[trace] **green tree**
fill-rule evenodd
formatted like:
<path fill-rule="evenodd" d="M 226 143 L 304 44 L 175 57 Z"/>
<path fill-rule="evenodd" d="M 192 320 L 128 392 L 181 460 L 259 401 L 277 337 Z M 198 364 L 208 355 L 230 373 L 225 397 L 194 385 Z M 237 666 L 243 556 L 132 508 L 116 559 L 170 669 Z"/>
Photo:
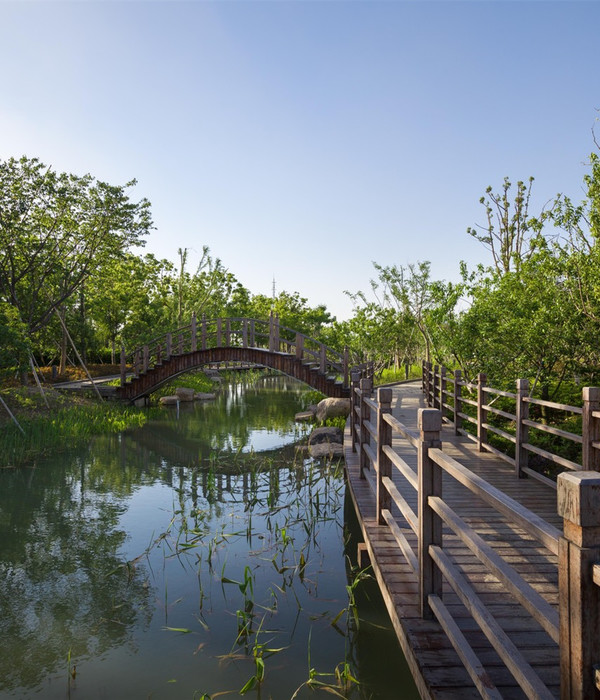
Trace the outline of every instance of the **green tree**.
<path fill-rule="evenodd" d="M 494 193 L 490 185 L 486 190 L 487 198 L 482 196 L 479 202 L 485 206 L 487 222 L 486 226 L 468 227 L 467 232 L 482 243 L 491 251 L 495 271 L 500 274 L 518 271 L 523 260 L 529 256 L 531 235 L 536 233 L 534 219 L 529 219 L 529 204 L 534 177 L 530 177 L 527 184 L 522 181 L 517 181 L 517 190 L 513 202 L 510 198 L 511 183 L 506 176 L 500 193 Z"/>
<path fill-rule="evenodd" d="M 130 201 L 125 190 L 135 185 L 134 180 L 123 186 L 114 186 L 97 180 L 90 175 L 78 176 L 54 171 L 35 158 L 24 157 L 0 162 L 0 299 L 14 306 L 29 336 L 47 327 L 57 309 L 65 318 L 67 306 L 92 271 L 103 265 L 108 265 L 132 246 L 140 245 L 152 226 L 149 202 L 144 199 L 136 203 Z"/>

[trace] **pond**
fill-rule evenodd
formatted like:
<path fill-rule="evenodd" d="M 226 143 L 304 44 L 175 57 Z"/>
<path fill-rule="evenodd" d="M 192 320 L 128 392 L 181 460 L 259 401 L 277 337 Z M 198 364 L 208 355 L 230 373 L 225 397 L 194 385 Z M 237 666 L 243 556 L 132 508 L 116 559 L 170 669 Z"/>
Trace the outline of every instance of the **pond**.
<path fill-rule="evenodd" d="M 313 461 L 294 448 L 307 429 L 292 419 L 306 404 L 306 387 L 292 379 L 266 374 L 246 381 L 239 379 L 224 382 L 216 401 L 168 408 L 140 429 L 95 439 L 84 448 L 66 449 L 30 468 L 0 470 L 0 698 L 188 698 L 245 697 L 272 698 L 339 697 L 385 699 L 418 697 L 374 581 L 354 568 L 358 527 L 346 494 L 341 465 Z"/>

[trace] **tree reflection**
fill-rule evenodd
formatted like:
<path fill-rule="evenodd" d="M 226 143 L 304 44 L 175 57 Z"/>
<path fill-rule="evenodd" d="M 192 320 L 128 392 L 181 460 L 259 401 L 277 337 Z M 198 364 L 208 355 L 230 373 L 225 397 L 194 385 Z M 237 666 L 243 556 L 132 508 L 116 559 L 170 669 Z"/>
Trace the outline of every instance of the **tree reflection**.
<path fill-rule="evenodd" d="M 143 572 L 127 568 L 118 553 L 127 535 L 117 525 L 123 507 L 118 500 L 106 497 L 91 484 L 86 485 L 87 468 L 81 454 L 72 456 L 34 470 L 5 471 L 0 474 L 0 576 L 3 584 L 0 590 L 0 634 L 4 643 L 0 661 L 0 688 L 35 687 L 58 668 L 65 667 L 68 650 L 78 656 L 101 654 L 109 648 L 126 643 L 130 638 L 133 625 L 148 622 L 151 616 L 148 600 L 148 587 Z"/>

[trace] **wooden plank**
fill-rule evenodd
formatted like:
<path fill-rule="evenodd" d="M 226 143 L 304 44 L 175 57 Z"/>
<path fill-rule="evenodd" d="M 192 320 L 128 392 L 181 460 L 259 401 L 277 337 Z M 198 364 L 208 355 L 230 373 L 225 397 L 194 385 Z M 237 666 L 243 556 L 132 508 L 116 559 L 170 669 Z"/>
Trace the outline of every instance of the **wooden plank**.
<path fill-rule="evenodd" d="M 430 547 L 431 555 L 447 580 L 451 583 L 455 591 L 459 596 L 508 668 L 512 674 L 529 698 L 552 700 L 553 696 L 545 685 L 524 658 L 497 621 L 480 602 L 466 579 L 438 546 L 434 545 Z"/>
<path fill-rule="evenodd" d="M 473 681 L 481 696 L 487 700 L 501 700 L 502 696 L 493 683 L 490 677 L 471 647 L 438 596 L 432 595 L 429 598 L 429 603 L 437 619 L 443 628 Z"/>
<path fill-rule="evenodd" d="M 511 593 L 540 624 L 548 633 L 555 642 L 559 642 L 558 613 L 528 584 L 515 572 L 514 568 L 507 565 L 507 561 L 499 556 L 479 535 L 470 528 L 439 498 L 429 498 L 431 505 L 447 524 L 451 524 L 453 529 L 461 538 L 469 548 L 506 587 Z M 530 561 L 530 557 L 527 557 L 525 561 Z"/>
<path fill-rule="evenodd" d="M 487 502 L 525 528 L 530 528 L 544 545 L 555 555 L 558 551 L 558 540 L 560 536 L 560 531 L 552 526 L 535 514 L 527 511 L 518 503 L 468 470 L 455 460 L 439 450 L 435 449 L 430 451 L 432 458 L 458 481 L 471 490 Z"/>
<path fill-rule="evenodd" d="M 450 700 L 477 697 L 478 691 L 438 620 L 421 620 L 418 609 L 419 593 L 418 582 L 390 528 L 377 525 L 374 499 L 367 481 L 373 474 L 366 473 L 367 480 L 359 478 L 358 454 L 351 452 L 349 436 L 345 453 L 349 489 L 373 563 L 373 569 L 393 625 L 422 697 Z M 509 515 L 496 512 L 465 485 L 444 473 L 443 480 L 444 499 L 494 552 L 512 566 L 529 586 L 551 606 L 556 605 L 558 599 L 556 554 L 548 551 L 525 525 L 511 522 Z M 472 590 L 489 610 L 504 634 L 509 636 L 524 658 L 547 685 L 550 696 L 558 697 L 559 691 L 558 647 L 543 629 L 515 600 L 492 573 L 454 533 L 444 527 L 444 546 L 459 565 Z M 454 434 L 454 426 L 443 431 L 444 449 L 467 468 L 521 505 L 554 524 L 559 534 L 562 523 L 556 513 L 555 494 L 534 480 L 515 480 L 514 470 L 490 453 L 477 453 L 473 444 Z M 503 697 L 523 699 L 527 697 L 481 630 L 471 613 L 446 581 L 442 583 L 443 601 L 456 626 L 476 655 Z M 393 415 L 409 430 L 416 428 L 416 412 L 424 403 L 418 387 L 405 386 L 394 390 Z M 395 435 L 390 450 L 416 477 L 416 453 L 407 441 Z M 411 510 L 416 511 L 417 493 L 400 470 L 394 468 L 391 481 Z M 404 548 L 415 550 L 418 541 L 394 505 L 392 513 L 385 515 L 396 523 L 404 541 Z"/>

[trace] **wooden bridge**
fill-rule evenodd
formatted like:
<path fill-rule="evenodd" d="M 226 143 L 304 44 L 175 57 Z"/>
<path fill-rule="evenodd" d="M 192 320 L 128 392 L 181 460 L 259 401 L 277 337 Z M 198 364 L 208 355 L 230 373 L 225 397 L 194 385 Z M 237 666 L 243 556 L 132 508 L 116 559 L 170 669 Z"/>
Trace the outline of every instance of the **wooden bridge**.
<path fill-rule="evenodd" d="M 374 398 L 370 381 L 352 377 L 352 413 L 344 435 L 348 484 L 365 539 L 358 552 L 371 563 L 403 651 L 423 698 L 566 698 L 592 700 L 600 698 L 600 568 L 600 473 L 594 470 L 600 447 L 600 389 L 585 389 L 582 408 L 531 399 L 519 383 L 515 394 L 486 387 L 483 374 L 474 385 L 425 365 L 423 382 L 378 389 Z M 581 414 L 582 428 L 578 435 L 531 419 L 529 407 Z M 580 464 L 535 446 L 534 431 L 560 436 L 581 446 Z M 527 466 L 527 455 L 541 455 L 546 461 L 563 467 L 556 483 Z M 493 432 L 513 444 L 515 457 L 500 452 L 489 440 Z M 502 397 L 502 408 L 494 401 Z"/>
<path fill-rule="evenodd" d="M 340 353 L 304 334 L 280 325 L 277 316 L 272 315 L 268 321 L 244 318 L 232 318 L 208 320 L 204 318 L 199 321 L 193 315 L 190 324 L 160 337 L 126 355 L 123 349 L 121 356 L 121 381 L 117 393 L 120 399 L 133 401 L 149 395 L 165 383 L 183 373 L 208 365 L 220 363 L 250 363 L 258 367 L 270 367 L 302 381 L 330 397 L 349 397 L 349 352 Z M 363 375 L 368 372 L 368 365 L 358 367 Z"/>

